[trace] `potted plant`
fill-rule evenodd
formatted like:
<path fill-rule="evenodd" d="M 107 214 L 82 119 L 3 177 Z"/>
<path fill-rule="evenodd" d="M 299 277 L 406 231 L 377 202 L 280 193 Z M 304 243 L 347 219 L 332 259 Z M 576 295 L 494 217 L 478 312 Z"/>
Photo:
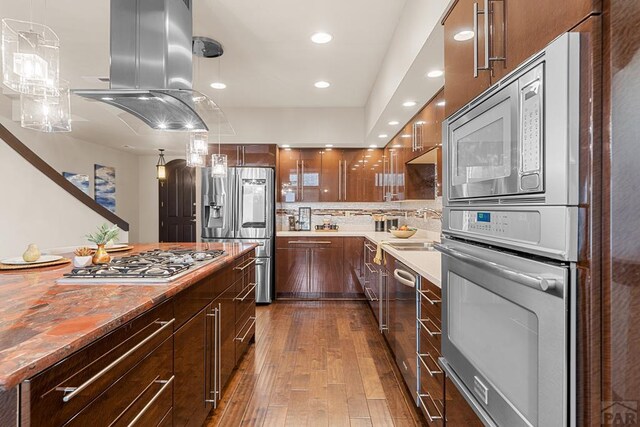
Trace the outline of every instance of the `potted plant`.
<path fill-rule="evenodd" d="M 97 245 L 97 249 L 93 257 L 92 262 L 95 264 L 104 264 L 110 262 L 111 258 L 105 249 L 105 245 L 112 240 L 118 240 L 119 229 L 117 225 L 114 225 L 110 227 L 106 223 L 99 227 L 97 232 L 93 234 L 89 234 L 86 236 L 88 241 L 95 243 Z"/>
<path fill-rule="evenodd" d="M 91 264 L 92 258 L 93 250 L 88 247 L 81 247 L 74 250 L 75 257 L 73 259 L 73 263 L 74 267 L 79 268 L 85 267 Z"/>

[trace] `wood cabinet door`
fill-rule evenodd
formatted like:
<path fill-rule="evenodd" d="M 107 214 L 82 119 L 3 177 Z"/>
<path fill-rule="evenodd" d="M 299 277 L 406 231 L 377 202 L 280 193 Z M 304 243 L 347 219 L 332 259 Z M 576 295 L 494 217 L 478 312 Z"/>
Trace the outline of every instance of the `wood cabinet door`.
<path fill-rule="evenodd" d="M 473 31 L 474 17 L 474 6 L 475 0 L 458 0 L 444 21 L 444 50 L 445 86 L 444 93 L 446 100 L 446 116 L 450 115 L 481 93 L 491 85 L 490 71 L 478 71 L 478 77 L 474 77 L 474 47 L 475 37 L 462 41 L 455 40 L 453 36 L 462 31 Z M 482 49 L 484 45 L 484 37 L 483 24 L 484 15 L 480 15 L 478 24 L 479 66 L 483 66 L 483 58 Z M 535 7 L 539 2 L 528 2 L 532 3 L 531 7 Z M 480 2 L 479 7 L 483 7 Z"/>
<path fill-rule="evenodd" d="M 209 145 L 209 155 L 216 154 L 223 154 L 227 155 L 227 163 L 229 167 L 241 166 L 240 162 L 241 158 L 239 155 L 240 149 L 241 146 L 234 144 L 220 144 L 220 146 L 216 143 Z"/>
<path fill-rule="evenodd" d="M 366 197 L 364 193 L 364 182 L 362 174 L 363 170 L 362 166 L 363 154 L 362 150 L 358 149 L 345 149 L 342 154 L 342 158 L 346 165 L 345 187 L 346 187 L 345 201 L 354 202 L 366 201 Z"/>
<path fill-rule="evenodd" d="M 344 247 L 344 264 L 343 268 L 344 278 L 344 294 L 354 297 L 364 297 L 362 285 L 363 275 L 364 237 L 345 237 L 343 245 Z"/>
<path fill-rule="evenodd" d="M 322 164 L 322 157 L 320 149 L 301 149 L 300 154 L 300 202 L 320 202 L 320 188 Z"/>
<path fill-rule="evenodd" d="M 343 260 L 343 249 L 342 245 L 338 246 L 330 245 L 314 247 L 310 249 L 310 268 L 309 272 L 310 276 L 310 292 L 312 297 L 323 298 L 342 297 L 346 290 L 345 285 L 343 269 L 344 265 Z"/>
<path fill-rule="evenodd" d="M 527 1 L 507 0 L 503 2 L 490 2 L 491 14 L 494 29 L 491 40 L 491 47 L 498 57 L 504 52 L 505 61 L 494 61 L 492 82 L 496 82 L 514 69 L 528 58 L 541 50 L 554 39 L 577 25 L 588 16 L 593 13 L 599 13 L 602 9 L 600 0 L 565 0 L 560 2 L 552 0 Z"/>
<path fill-rule="evenodd" d="M 240 161 L 243 166 L 272 167 L 276 167 L 276 153 L 277 147 L 273 144 L 253 144 L 249 145 L 241 145 L 239 151 Z"/>
<path fill-rule="evenodd" d="M 209 304 L 174 333 L 174 400 L 173 413 L 175 426 L 201 426 L 213 405 L 205 403 L 206 395 L 210 389 L 210 384 L 207 380 L 210 373 L 208 369 L 208 357 L 213 349 L 211 341 L 208 337 L 211 333 L 211 318 L 206 315 L 211 309 Z"/>
<path fill-rule="evenodd" d="M 310 257 L 308 248 L 278 248 L 276 251 L 276 273 L 275 282 L 276 296 L 288 298 L 293 297 L 299 294 L 309 293 L 309 259 Z"/>
<path fill-rule="evenodd" d="M 281 149 L 279 157 L 279 166 L 278 171 L 280 188 L 277 189 L 278 197 L 279 200 L 284 203 L 292 203 L 299 202 L 300 195 L 299 188 L 300 154 L 299 150 Z"/>
<path fill-rule="evenodd" d="M 364 165 L 364 187 L 365 201 L 372 202 L 383 202 L 383 163 L 383 149 L 367 149 L 364 153 L 365 160 L 369 161 Z"/>
<path fill-rule="evenodd" d="M 214 301 L 213 304 L 218 306 L 220 314 L 220 320 L 219 318 L 220 348 L 219 354 L 220 360 L 220 382 L 222 391 L 232 375 L 236 363 L 235 348 L 235 324 L 236 318 L 235 303 L 234 299 L 237 295 L 235 286 L 231 285 L 227 289 L 218 300 Z"/>
<path fill-rule="evenodd" d="M 344 188 L 343 183 L 342 153 L 341 150 L 330 149 L 330 150 L 320 150 L 321 162 L 320 185 L 320 201 L 325 202 L 334 202 L 343 201 L 344 196 L 343 193 Z"/>

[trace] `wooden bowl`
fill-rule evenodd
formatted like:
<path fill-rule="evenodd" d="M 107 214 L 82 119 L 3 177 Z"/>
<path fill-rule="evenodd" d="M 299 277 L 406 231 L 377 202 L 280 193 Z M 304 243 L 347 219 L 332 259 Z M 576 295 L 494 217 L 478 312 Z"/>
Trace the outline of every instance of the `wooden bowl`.
<path fill-rule="evenodd" d="M 396 237 L 405 239 L 410 237 L 417 233 L 417 229 L 411 229 L 409 230 L 390 230 L 391 233 Z"/>

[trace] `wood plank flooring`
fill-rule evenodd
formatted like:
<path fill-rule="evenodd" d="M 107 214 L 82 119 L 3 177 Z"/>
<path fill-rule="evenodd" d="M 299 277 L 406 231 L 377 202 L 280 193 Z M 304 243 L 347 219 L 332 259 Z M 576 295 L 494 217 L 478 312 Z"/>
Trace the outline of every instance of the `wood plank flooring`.
<path fill-rule="evenodd" d="M 268 306 L 257 306 L 256 343 L 252 346 L 227 386 L 223 400 L 207 421 L 206 426 L 296 426 L 420 426 L 423 420 L 410 402 L 403 384 L 399 383 L 399 374 L 394 368 L 390 353 L 365 302 L 350 302 L 328 301 L 324 302 L 277 302 Z"/>

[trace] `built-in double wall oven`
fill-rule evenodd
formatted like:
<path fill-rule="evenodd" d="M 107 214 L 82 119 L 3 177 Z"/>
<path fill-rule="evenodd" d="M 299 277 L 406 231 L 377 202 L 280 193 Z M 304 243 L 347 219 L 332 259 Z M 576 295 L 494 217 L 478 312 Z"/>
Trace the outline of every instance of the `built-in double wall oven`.
<path fill-rule="evenodd" d="M 578 34 L 566 33 L 447 120 L 443 124 L 444 188 L 443 240 L 437 247 L 442 256 L 442 368 L 486 425 L 507 426 L 566 426 L 574 424 L 575 338 L 575 271 L 578 254 L 578 179 L 580 52 Z"/>

